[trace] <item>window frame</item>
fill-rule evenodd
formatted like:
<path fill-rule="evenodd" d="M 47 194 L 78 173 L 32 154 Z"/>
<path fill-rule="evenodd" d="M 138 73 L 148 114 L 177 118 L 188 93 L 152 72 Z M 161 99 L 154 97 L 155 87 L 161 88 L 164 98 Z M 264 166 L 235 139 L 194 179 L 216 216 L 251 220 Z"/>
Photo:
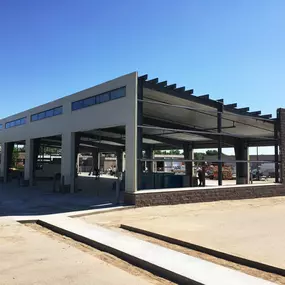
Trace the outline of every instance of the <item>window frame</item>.
<path fill-rule="evenodd" d="M 111 101 L 116 100 L 121 98 L 126 97 L 126 86 L 123 86 L 118 88 L 105 92 L 92 96 L 86 98 L 71 102 L 71 111 L 74 111 L 82 109 L 99 104 L 105 103 Z M 112 94 L 119 90 L 122 91 L 122 95 L 115 97 L 112 98 Z M 88 100 L 92 100 L 93 102 L 89 104 L 85 104 Z"/>
<path fill-rule="evenodd" d="M 63 113 L 63 107 L 62 105 L 54 108 L 50 109 L 37 113 L 31 115 L 30 118 L 31 122 L 33 122 L 49 118 L 60 115 L 64 114 Z M 39 116 L 43 114 L 43 117 L 41 117 Z"/>

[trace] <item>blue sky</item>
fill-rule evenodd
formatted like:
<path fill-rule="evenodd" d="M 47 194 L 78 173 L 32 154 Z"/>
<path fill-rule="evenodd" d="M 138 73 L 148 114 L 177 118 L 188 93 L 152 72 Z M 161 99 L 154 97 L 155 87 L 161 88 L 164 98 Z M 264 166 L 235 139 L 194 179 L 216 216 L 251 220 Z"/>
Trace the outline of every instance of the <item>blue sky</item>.
<path fill-rule="evenodd" d="M 194 89 L 197 95 L 208 94 L 215 99 L 224 98 L 226 103 L 237 102 L 240 107 L 250 106 L 252 111 L 258 110 L 275 115 L 277 107 L 285 107 L 284 93 L 285 87 L 285 16 L 285 0 L 241 0 L 237 1 L 219 0 L 147 0 L 143 1 L 123 0 L 119 1 L 73 0 L 0 0 L 0 95 L 1 101 L 0 118 L 10 115 L 86 88 L 135 70 L 142 74 L 148 73 L 150 77 L 154 77 Z"/>

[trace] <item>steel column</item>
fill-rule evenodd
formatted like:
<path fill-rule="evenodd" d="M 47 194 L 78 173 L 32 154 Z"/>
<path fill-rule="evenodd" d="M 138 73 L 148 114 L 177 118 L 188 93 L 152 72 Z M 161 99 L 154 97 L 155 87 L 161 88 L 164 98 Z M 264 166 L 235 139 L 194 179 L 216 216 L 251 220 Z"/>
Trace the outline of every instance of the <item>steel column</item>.
<path fill-rule="evenodd" d="M 223 176 L 222 171 L 222 161 L 221 163 L 222 157 L 222 139 L 221 135 L 219 136 L 218 137 L 218 161 L 219 159 L 218 166 L 218 185 L 221 186 L 222 184 L 222 180 Z M 218 133 L 221 133 L 222 131 L 222 119 L 223 105 L 221 104 L 218 109 L 217 118 L 217 129 Z"/>
<path fill-rule="evenodd" d="M 274 146 L 275 154 L 275 183 L 279 183 L 279 155 L 278 151 L 279 143 L 278 135 L 279 129 L 279 119 L 278 117 L 274 124 L 274 134 L 275 142 Z"/>
<path fill-rule="evenodd" d="M 142 189 L 142 160 L 141 162 L 142 156 L 142 151 L 143 143 L 142 138 L 143 134 L 143 130 L 141 127 L 137 127 L 137 186 L 138 190 Z M 138 96 L 137 107 L 137 126 L 141 126 L 143 123 L 143 102 L 140 100 L 143 100 L 143 82 L 142 80 L 138 80 L 138 91 L 137 98 Z"/>

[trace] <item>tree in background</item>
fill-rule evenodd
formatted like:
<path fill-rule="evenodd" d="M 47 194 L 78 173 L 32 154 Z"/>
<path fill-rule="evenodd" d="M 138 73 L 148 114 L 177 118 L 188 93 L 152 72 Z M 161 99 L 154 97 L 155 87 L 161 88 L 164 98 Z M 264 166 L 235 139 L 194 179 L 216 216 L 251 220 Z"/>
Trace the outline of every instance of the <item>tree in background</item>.
<path fill-rule="evenodd" d="M 19 157 L 19 153 L 18 149 L 14 147 L 12 155 L 12 162 L 11 160 L 12 167 L 16 167 L 17 165 L 17 161 Z"/>
<path fill-rule="evenodd" d="M 211 156 L 218 155 L 218 151 L 216 150 L 207 150 L 206 152 L 206 156 L 207 155 Z"/>
<path fill-rule="evenodd" d="M 51 155 L 54 154 L 59 154 L 59 149 L 58 148 L 46 147 L 44 149 L 45 154 Z"/>
<path fill-rule="evenodd" d="M 163 155 L 177 155 L 181 154 L 180 150 L 176 149 L 172 149 L 174 150 L 167 150 L 169 151 L 161 150 L 156 150 L 155 149 L 154 154 Z"/>
<path fill-rule="evenodd" d="M 198 165 L 202 163 L 200 161 L 203 161 L 205 157 L 205 153 L 195 153 L 194 151 L 194 160 L 199 160 L 199 161 L 195 161 L 194 163 L 196 167 Z"/>

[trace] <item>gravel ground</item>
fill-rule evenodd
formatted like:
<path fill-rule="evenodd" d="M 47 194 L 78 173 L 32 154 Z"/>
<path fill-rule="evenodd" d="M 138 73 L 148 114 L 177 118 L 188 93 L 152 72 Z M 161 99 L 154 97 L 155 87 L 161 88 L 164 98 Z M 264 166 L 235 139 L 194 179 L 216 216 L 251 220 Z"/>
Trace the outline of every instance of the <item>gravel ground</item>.
<path fill-rule="evenodd" d="M 0 218 L 0 285 L 29 285 L 33 284 L 38 285 L 73 285 L 77 284 L 92 285 L 96 284 L 109 285 L 115 285 L 136 284 L 143 285 L 150 284 L 163 285 L 171 283 L 147 273 L 106 254 L 78 244 L 73 241 L 46 231 L 45 229 L 35 226 L 29 227 L 6 218 Z"/>

